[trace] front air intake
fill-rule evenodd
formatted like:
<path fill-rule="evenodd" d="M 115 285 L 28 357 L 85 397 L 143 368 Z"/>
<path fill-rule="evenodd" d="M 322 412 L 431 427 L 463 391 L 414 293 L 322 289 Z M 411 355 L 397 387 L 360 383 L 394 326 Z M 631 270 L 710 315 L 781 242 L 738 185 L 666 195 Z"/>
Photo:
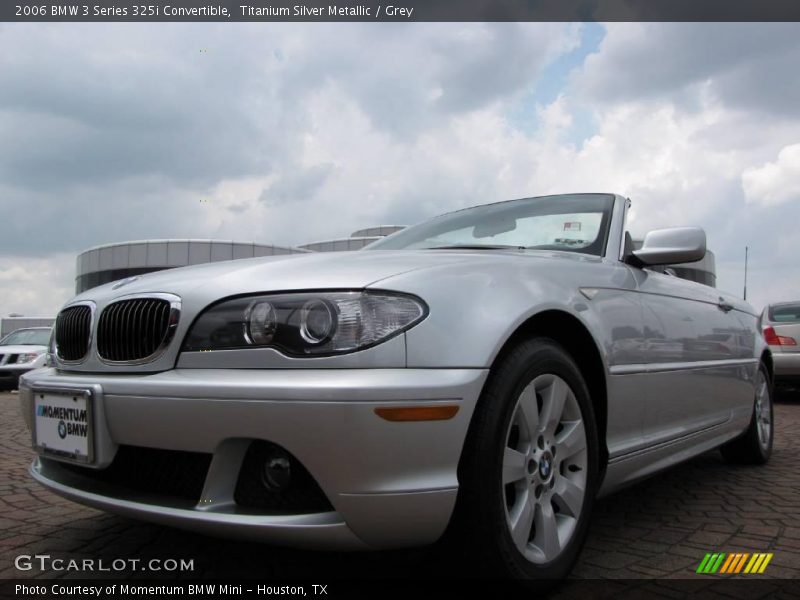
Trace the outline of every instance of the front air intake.
<path fill-rule="evenodd" d="M 136 363 L 153 361 L 166 349 L 176 328 L 180 312 L 179 299 L 163 294 L 158 297 L 138 297 L 119 300 L 107 306 L 102 312 L 98 321 L 97 340 L 97 353 L 103 361 L 119 363 Z"/>
<path fill-rule="evenodd" d="M 74 362 L 82 360 L 88 352 L 91 338 L 92 307 L 86 303 L 65 308 L 58 315 L 55 326 L 56 353 L 59 359 L 68 362 Z"/>

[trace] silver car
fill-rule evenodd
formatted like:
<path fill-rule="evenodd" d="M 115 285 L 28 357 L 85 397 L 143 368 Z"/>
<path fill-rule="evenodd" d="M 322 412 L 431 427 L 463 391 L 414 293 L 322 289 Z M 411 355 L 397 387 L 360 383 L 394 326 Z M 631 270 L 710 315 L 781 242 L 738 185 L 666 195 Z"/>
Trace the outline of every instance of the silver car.
<path fill-rule="evenodd" d="M 19 397 L 37 455 L 29 473 L 47 488 L 72 500 L 112 512 L 209 533 L 309 548 L 372 549 L 426 545 L 448 536 L 458 541 L 483 572 L 519 578 L 558 578 L 568 573 L 584 541 L 594 499 L 717 446 L 733 462 L 764 463 L 772 450 L 771 386 L 773 361 L 757 325 L 758 314 L 742 300 L 647 267 L 698 260 L 705 255 L 705 233 L 696 227 L 651 231 L 635 251 L 625 227 L 630 201 L 612 194 L 578 194 L 513 200 L 449 213 L 392 235 L 359 252 L 294 255 L 222 262 L 154 273 L 89 290 L 70 301 L 58 315 L 49 368 L 24 376 Z M 706 343 L 711 335 L 732 336 L 736 344 Z"/>
<path fill-rule="evenodd" d="M 45 362 L 47 349 L 51 334 L 51 327 L 20 328 L 0 339 L 0 389 L 17 389 L 19 377 L 26 372 L 42 367 Z"/>
<path fill-rule="evenodd" d="M 761 321 L 764 337 L 769 346 L 774 364 L 775 384 L 782 387 L 800 387 L 800 302 L 787 302 L 769 305 L 765 308 L 761 316 Z"/>

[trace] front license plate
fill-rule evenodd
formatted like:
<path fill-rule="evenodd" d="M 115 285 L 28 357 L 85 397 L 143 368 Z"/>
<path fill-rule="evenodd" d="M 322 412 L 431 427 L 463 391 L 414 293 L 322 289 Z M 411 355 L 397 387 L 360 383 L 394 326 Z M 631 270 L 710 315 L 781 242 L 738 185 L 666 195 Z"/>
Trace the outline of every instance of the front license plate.
<path fill-rule="evenodd" d="M 34 448 L 41 453 L 55 457 L 81 463 L 93 462 L 92 397 L 91 391 L 86 390 L 34 390 Z"/>

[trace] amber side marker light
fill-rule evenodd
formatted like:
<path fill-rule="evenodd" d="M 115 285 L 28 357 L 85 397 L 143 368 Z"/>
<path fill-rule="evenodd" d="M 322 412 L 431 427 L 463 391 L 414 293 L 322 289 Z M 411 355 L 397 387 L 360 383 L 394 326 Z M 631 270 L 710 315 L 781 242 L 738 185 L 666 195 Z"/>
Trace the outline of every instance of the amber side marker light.
<path fill-rule="evenodd" d="M 397 422 L 422 421 L 445 420 L 450 419 L 455 416 L 459 409 L 458 405 L 439 405 L 435 406 L 403 407 L 389 407 L 375 408 L 374 411 L 378 416 L 388 421 Z"/>

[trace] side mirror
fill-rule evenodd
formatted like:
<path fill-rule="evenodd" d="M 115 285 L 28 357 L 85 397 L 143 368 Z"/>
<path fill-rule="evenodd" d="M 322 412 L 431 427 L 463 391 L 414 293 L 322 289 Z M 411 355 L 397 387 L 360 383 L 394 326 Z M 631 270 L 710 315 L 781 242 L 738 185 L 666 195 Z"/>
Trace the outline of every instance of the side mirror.
<path fill-rule="evenodd" d="M 706 253 L 706 235 L 704 230 L 698 227 L 682 227 L 654 230 L 646 234 L 641 248 L 631 252 L 634 261 L 646 265 L 680 264 L 702 260 Z"/>

